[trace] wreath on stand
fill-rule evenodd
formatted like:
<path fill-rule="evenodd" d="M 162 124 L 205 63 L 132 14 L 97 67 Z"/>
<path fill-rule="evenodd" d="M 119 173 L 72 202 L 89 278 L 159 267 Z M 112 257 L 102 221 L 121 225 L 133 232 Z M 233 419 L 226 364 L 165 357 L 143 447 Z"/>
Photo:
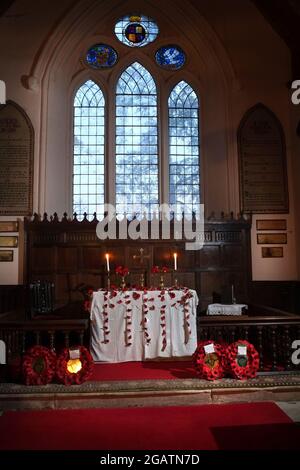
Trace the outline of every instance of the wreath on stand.
<path fill-rule="evenodd" d="M 255 377 L 257 372 L 259 368 L 259 355 L 256 349 L 252 344 L 245 340 L 239 340 L 227 347 L 226 354 L 227 358 L 227 362 L 229 369 L 230 373 L 233 377 L 237 379 L 244 380 Z"/>
<path fill-rule="evenodd" d="M 88 350 L 82 346 L 72 347 L 72 349 L 67 348 L 63 349 L 59 356 L 58 355 L 56 370 L 56 375 L 59 381 L 65 385 L 81 384 L 86 381 L 91 377 L 93 371 L 94 365 L 92 357 Z"/>
<path fill-rule="evenodd" d="M 56 366 L 56 354 L 48 348 L 43 346 L 36 345 L 29 349 L 25 355 L 24 355 L 22 367 L 22 372 L 26 385 L 44 385 L 49 384 L 52 380 L 55 374 Z"/>
<path fill-rule="evenodd" d="M 209 380 L 214 380 L 223 378 L 226 372 L 225 351 L 223 346 L 213 341 L 202 341 L 199 342 L 196 350 L 193 355 L 193 362 L 197 373 L 199 378 Z"/>

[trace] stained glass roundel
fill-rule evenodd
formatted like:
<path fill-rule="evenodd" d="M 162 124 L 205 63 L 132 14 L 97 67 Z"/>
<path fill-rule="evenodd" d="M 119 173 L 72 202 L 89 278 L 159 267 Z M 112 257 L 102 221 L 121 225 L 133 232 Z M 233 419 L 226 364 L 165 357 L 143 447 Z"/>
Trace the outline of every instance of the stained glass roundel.
<path fill-rule="evenodd" d="M 140 14 L 138 15 L 127 15 L 118 20 L 115 26 L 115 33 L 118 39 L 124 44 L 131 47 L 140 47 L 145 46 L 155 40 L 158 34 L 159 30 L 157 25 L 154 20 L 146 16 Z"/>
<path fill-rule="evenodd" d="M 95 69 L 99 69 L 108 68 L 114 66 L 118 60 L 118 56 L 116 51 L 111 46 L 103 44 L 98 44 L 91 47 L 88 51 L 86 57 L 86 61 L 89 66 Z"/>
<path fill-rule="evenodd" d="M 186 57 L 184 52 L 179 46 L 173 45 L 167 45 L 169 46 L 164 46 L 157 50 L 155 57 L 156 63 L 160 66 L 166 69 L 173 70 L 177 70 L 183 67 L 184 63 L 185 65 Z"/>

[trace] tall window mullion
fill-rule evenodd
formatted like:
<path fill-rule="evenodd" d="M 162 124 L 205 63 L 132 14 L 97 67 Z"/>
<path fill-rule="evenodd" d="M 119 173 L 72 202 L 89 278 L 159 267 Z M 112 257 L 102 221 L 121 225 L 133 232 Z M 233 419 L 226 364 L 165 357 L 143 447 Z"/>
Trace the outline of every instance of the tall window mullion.
<path fill-rule="evenodd" d="M 123 72 L 117 84 L 116 97 L 116 207 L 117 213 L 138 213 L 143 210 L 150 213 L 157 209 L 159 202 L 158 175 L 158 136 L 157 113 L 157 96 L 155 83 L 150 73 L 140 64 L 135 62 Z"/>
<path fill-rule="evenodd" d="M 200 185 L 199 146 L 199 108 L 197 95 L 188 83 L 181 81 L 173 89 L 170 94 L 168 102 L 169 116 L 169 196 L 170 204 L 176 206 L 176 212 L 184 211 L 186 213 L 198 212 L 200 201 Z"/>
<path fill-rule="evenodd" d="M 88 80 L 78 89 L 74 99 L 74 133 L 73 156 L 73 211 L 77 213 L 81 219 L 85 211 L 90 219 L 95 211 L 98 217 L 103 215 L 104 209 L 104 135 L 105 127 L 104 123 L 105 107 L 105 102 L 103 94 L 98 85 L 91 80 Z"/>

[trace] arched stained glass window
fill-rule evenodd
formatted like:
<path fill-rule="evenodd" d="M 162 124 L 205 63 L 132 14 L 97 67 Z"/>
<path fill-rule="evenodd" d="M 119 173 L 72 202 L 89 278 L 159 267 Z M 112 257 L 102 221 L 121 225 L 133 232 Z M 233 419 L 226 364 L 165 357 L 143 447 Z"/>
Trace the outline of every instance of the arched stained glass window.
<path fill-rule="evenodd" d="M 158 139 L 157 116 L 157 96 L 155 83 L 150 73 L 140 64 L 135 62 L 122 73 L 117 84 L 116 97 L 116 207 L 117 213 L 127 213 L 138 212 L 144 209 L 152 213 L 158 206 L 159 202 L 158 177 Z"/>
<path fill-rule="evenodd" d="M 176 212 L 184 211 L 188 213 L 193 211 L 198 212 L 198 206 L 200 203 L 200 180 L 199 157 L 199 108 L 197 95 L 190 85 L 184 81 L 180 81 L 173 89 L 170 94 L 168 102 L 169 114 L 169 190 L 170 204 L 177 206 Z"/>
<path fill-rule="evenodd" d="M 74 151 L 73 174 L 73 211 L 77 213 L 81 219 L 85 211 L 90 218 L 95 211 L 98 216 L 104 213 L 104 124 L 105 100 L 102 92 L 98 85 L 91 80 L 88 80 L 78 89 L 74 99 Z"/>

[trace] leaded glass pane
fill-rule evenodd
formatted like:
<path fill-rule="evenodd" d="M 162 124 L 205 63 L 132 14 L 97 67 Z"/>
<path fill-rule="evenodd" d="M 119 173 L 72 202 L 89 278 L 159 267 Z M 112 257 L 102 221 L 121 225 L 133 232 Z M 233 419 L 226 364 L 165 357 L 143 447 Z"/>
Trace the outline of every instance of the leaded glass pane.
<path fill-rule="evenodd" d="M 95 211 L 99 217 L 103 214 L 104 206 L 104 122 L 105 102 L 103 94 L 98 85 L 91 80 L 89 80 L 78 89 L 74 99 L 74 144 L 73 151 L 74 155 L 73 170 L 73 211 L 77 213 L 80 219 L 85 211 L 90 219 Z"/>
<path fill-rule="evenodd" d="M 198 212 L 200 201 L 200 182 L 199 159 L 199 108 L 197 95 L 188 83 L 181 81 L 173 88 L 168 100 L 169 116 L 169 189 L 170 205 L 176 205 L 176 212 L 184 211 L 189 213 Z"/>
<path fill-rule="evenodd" d="M 135 62 L 126 69 L 121 75 L 117 85 L 116 96 L 116 207 L 117 213 L 139 213 L 145 209 L 150 213 L 157 209 L 159 201 L 158 190 L 158 141 L 157 118 L 157 99 L 155 83 L 150 73 L 140 64 Z"/>
<path fill-rule="evenodd" d="M 157 25 L 154 20 L 144 15 L 139 14 L 137 15 L 127 15 L 123 17 L 116 23 L 115 28 L 115 33 L 118 39 L 124 44 L 131 47 L 142 47 L 147 45 L 155 40 L 158 34 L 159 30 Z"/>
<path fill-rule="evenodd" d="M 185 65 L 186 57 L 184 52 L 179 46 L 173 45 L 165 46 L 159 48 L 155 55 L 155 59 L 158 65 L 165 69 L 172 70 L 177 70 L 183 67 L 184 63 Z"/>

